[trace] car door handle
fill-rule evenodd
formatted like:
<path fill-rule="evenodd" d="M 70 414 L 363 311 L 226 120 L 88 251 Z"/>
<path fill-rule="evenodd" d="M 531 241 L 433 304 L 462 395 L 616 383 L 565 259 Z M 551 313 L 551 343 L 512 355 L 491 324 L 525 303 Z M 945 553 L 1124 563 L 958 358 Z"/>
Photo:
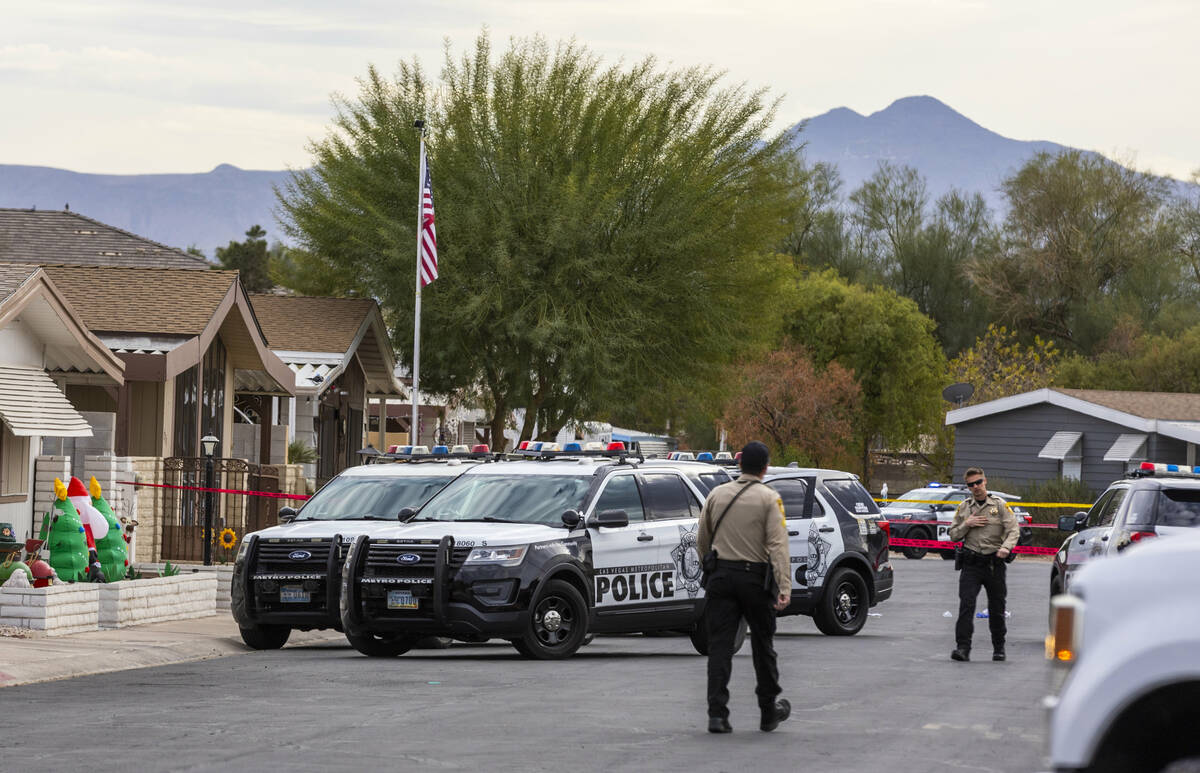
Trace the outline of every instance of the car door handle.
<path fill-rule="evenodd" d="M 828 526 L 823 526 L 819 528 L 819 532 L 826 533 L 835 531 L 835 528 L 827 525 Z"/>
<path fill-rule="evenodd" d="M 790 536 L 799 536 L 800 532 L 798 531 L 790 531 L 789 529 L 788 534 Z"/>
<path fill-rule="evenodd" d="M 1104 535 L 1106 536 L 1101 537 L 1101 541 L 1108 541 L 1109 539 L 1109 535 Z"/>
<path fill-rule="evenodd" d="M 642 534 L 637 537 L 637 541 L 644 542 L 651 541 L 655 538 L 651 535 L 646 534 Z"/>

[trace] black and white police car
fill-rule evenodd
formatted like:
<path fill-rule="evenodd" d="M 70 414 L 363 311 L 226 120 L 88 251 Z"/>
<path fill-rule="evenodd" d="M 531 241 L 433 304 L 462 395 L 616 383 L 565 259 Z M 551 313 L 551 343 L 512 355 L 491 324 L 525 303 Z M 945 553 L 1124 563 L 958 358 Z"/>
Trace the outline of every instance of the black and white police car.
<path fill-rule="evenodd" d="M 280 512 L 281 524 L 243 536 L 235 561 L 231 589 L 231 611 L 246 645 L 256 649 L 282 648 L 293 629 L 308 630 L 341 627 L 338 600 L 341 570 L 347 547 L 353 538 L 396 524 L 402 508 L 419 506 L 467 469 L 488 458 L 486 447 L 477 446 L 475 452 L 452 455 L 443 447 L 435 447 L 436 454 L 418 446 L 415 453 L 385 455 L 380 459 L 397 463 L 376 463 L 349 468 L 328 482 L 298 510 L 286 506 Z"/>
<path fill-rule="evenodd" d="M 964 485 L 931 482 L 927 486 L 910 490 L 885 505 L 881 512 L 890 524 L 891 536 L 896 539 L 938 541 L 952 544 L 948 533 L 959 504 L 971 494 Z M 999 497 L 1008 503 L 1020 527 L 1018 545 L 1029 545 L 1033 543 L 1032 516 L 1019 505 L 1021 497 L 989 489 L 989 493 Z M 922 559 L 932 548 L 909 546 L 897 546 L 892 548 L 901 552 L 907 559 Z M 953 549 L 938 550 L 943 559 L 954 559 Z"/>
<path fill-rule="evenodd" d="M 1056 554 L 1051 568 L 1050 587 L 1052 596 L 1071 591 L 1071 579 L 1081 566 L 1096 560 L 1117 555 L 1130 545 L 1149 539 L 1196 531 L 1200 526 L 1200 467 L 1146 462 L 1125 478 L 1113 482 L 1088 510 L 1059 518 L 1059 529 L 1070 533 Z"/>
<path fill-rule="evenodd" d="M 571 656 L 591 633 L 687 631 L 697 651 L 707 652 L 696 532 L 703 499 L 711 488 L 731 479 L 724 467 L 699 462 L 640 459 L 613 447 L 605 457 L 568 443 L 564 452 L 534 452 L 535 458 L 484 465 L 467 471 L 413 514 L 408 524 L 354 540 L 342 571 L 342 627 L 353 647 L 370 656 L 393 656 L 406 652 L 422 636 L 448 636 L 468 642 L 503 637 L 528 658 L 557 659 Z M 855 505 L 833 496 L 822 471 L 775 469 L 769 484 L 787 490 L 796 517 L 788 523 L 796 580 L 790 614 L 813 614 L 826 633 L 856 633 L 866 620 L 868 606 L 886 598 L 892 590 L 886 536 L 878 527 L 878 511 L 858 481 L 841 472 L 833 488 L 857 486 Z"/>

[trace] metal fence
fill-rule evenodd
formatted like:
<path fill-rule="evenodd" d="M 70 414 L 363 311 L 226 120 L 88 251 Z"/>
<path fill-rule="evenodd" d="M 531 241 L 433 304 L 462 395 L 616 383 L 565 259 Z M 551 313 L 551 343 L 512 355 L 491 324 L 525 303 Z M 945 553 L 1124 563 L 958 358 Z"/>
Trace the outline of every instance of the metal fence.
<path fill-rule="evenodd" d="M 205 459 L 200 457 L 170 457 L 163 460 L 163 501 L 162 559 L 174 561 L 202 561 L 204 554 L 204 512 L 206 491 L 196 490 L 205 487 Z M 234 548 L 222 547 L 222 533 L 227 529 L 232 530 L 235 541 L 248 532 L 255 531 L 277 523 L 277 511 L 286 502 L 277 498 L 240 493 L 213 493 L 213 559 L 217 562 L 232 561 Z M 242 459 L 213 459 L 214 469 L 213 488 L 272 493 L 280 493 L 281 472 L 278 466 L 250 464 Z"/>

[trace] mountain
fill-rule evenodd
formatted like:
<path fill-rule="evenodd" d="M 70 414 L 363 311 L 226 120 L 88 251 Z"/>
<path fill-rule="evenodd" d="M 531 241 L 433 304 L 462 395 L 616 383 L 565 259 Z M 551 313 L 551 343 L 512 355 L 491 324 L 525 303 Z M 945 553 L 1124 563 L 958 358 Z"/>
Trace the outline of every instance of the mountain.
<path fill-rule="evenodd" d="M 0 165 L 0 207 L 70 210 L 173 247 L 185 248 L 195 244 L 211 259 L 216 247 L 244 238 L 244 232 L 257 223 L 267 230 L 269 241 L 281 240 L 282 235 L 274 217 L 275 199 L 272 186 L 284 183 L 291 173 L 284 171 L 250 171 L 223 164 L 206 173 L 185 174 L 109 175 L 80 173 L 45 167 Z"/>
<path fill-rule="evenodd" d="M 268 230 L 268 241 L 283 240 L 274 215 L 276 204 L 272 186 L 286 182 L 289 171 L 249 171 L 226 165 L 198 174 L 114 175 L 84 174 L 44 167 L 0 165 L 0 207 L 62 209 L 66 206 L 89 217 L 174 247 L 198 246 L 211 259 L 216 247 L 244 238 L 244 232 L 256 223 Z M 885 109 L 865 116 L 843 106 L 793 125 L 793 140 L 810 162 L 825 161 L 836 164 L 844 182 L 843 195 L 848 195 L 874 172 L 881 160 L 913 167 L 926 178 L 931 200 L 954 188 L 983 194 L 995 212 L 1003 209 L 998 183 L 1039 151 L 1058 152 L 1066 147 L 1052 142 L 1012 140 L 984 128 L 931 96 L 913 96 L 896 100 Z M 1197 187 L 1177 181 L 1176 189 L 1196 195 Z"/>
<path fill-rule="evenodd" d="M 843 194 L 849 194 L 874 172 L 881 161 L 917 168 L 926 179 L 931 200 L 954 188 L 982 194 L 995 210 L 1002 200 L 998 190 L 999 182 L 1039 151 L 1058 152 L 1067 148 L 1054 142 L 1012 140 L 982 127 L 933 97 L 914 96 L 898 99 L 885 109 L 865 116 L 843 106 L 793 125 L 794 145 L 803 144 L 803 153 L 809 162 L 823 161 L 836 164 L 844 182 Z"/>

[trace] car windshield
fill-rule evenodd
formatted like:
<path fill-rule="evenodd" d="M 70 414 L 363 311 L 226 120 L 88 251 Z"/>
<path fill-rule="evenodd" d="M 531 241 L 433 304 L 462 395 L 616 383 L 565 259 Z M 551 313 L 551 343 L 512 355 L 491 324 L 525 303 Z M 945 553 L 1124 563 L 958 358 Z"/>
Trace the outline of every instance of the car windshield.
<path fill-rule="evenodd" d="M 582 510 L 590 481 L 590 477 L 557 475 L 498 475 L 461 476 L 426 505 L 414 520 L 453 521 L 489 521 L 540 524 L 562 526 L 561 514 L 568 509 Z"/>
<path fill-rule="evenodd" d="M 1165 489 L 1160 493 L 1158 505 L 1158 525 L 1177 527 L 1200 527 L 1200 490 L 1190 489 Z"/>
<path fill-rule="evenodd" d="M 377 477 L 343 476 L 335 478 L 308 500 L 298 514 L 298 520 L 395 520 L 401 509 L 408 507 L 417 508 L 426 502 L 453 478 L 443 475 L 439 476 L 381 476 Z"/>
<path fill-rule="evenodd" d="M 924 507 L 935 501 L 947 501 L 949 492 L 947 489 L 937 488 L 920 488 L 911 490 L 897 497 L 898 500 L 918 500 L 916 501 L 900 501 L 887 504 L 884 510 L 907 510 Z"/>

